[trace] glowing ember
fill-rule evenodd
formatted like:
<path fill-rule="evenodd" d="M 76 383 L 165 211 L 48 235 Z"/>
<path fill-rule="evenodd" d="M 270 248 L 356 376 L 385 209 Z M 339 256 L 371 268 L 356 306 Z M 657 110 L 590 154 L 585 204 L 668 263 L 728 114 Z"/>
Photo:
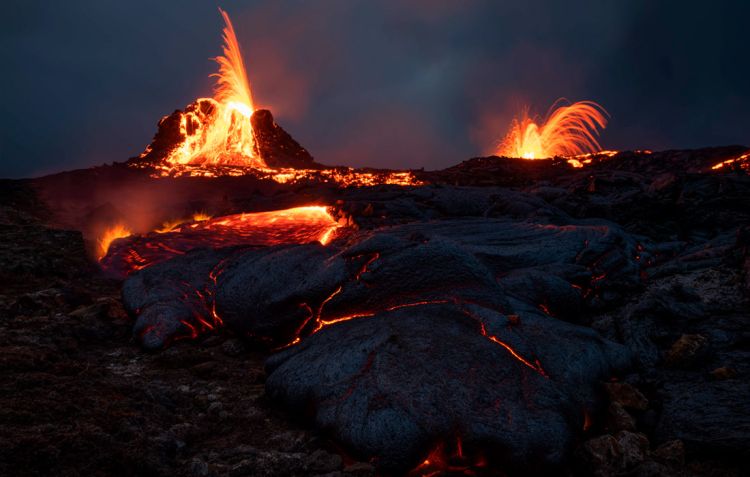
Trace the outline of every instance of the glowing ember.
<path fill-rule="evenodd" d="M 304 206 L 290 209 L 266 212 L 230 215 L 201 221 L 185 222 L 172 226 L 169 230 L 161 230 L 141 236 L 133 235 L 125 228 L 118 229 L 120 233 L 119 237 L 129 237 L 114 247 L 109 247 L 111 240 L 105 246 L 102 238 L 99 258 L 103 268 L 117 273 L 126 275 L 156 263 L 201 247 L 219 247 L 239 245 L 263 246 L 317 241 L 325 245 L 333 239 L 335 231 L 341 226 L 331 215 L 325 206 Z"/>
<path fill-rule="evenodd" d="M 131 231 L 122 224 L 117 224 L 107 229 L 106 229 L 101 238 L 97 242 L 97 259 L 100 260 L 105 256 L 112 242 L 116 239 L 126 237 L 131 235 Z"/>
<path fill-rule="evenodd" d="M 555 102 L 541 125 L 524 110 L 520 117 L 513 119 L 510 130 L 497 151 L 498 156 L 517 157 L 527 159 L 540 159 L 558 156 L 576 156 L 599 151 L 600 147 L 596 137 L 607 124 L 606 112 L 599 104 L 589 101 L 583 101 L 561 106 L 562 99 Z"/>
<path fill-rule="evenodd" d="M 223 56 L 219 56 L 214 59 L 219 65 L 218 73 L 211 75 L 217 77 L 217 84 L 213 98 L 203 98 L 187 108 L 180 118 L 180 134 L 183 141 L 170 152 L 164 162 L 171 166 L 179 165 L 224 164 L 252 167 L 266 167 L 265 161 L 257 155 L 253 130 L 250 119 L 255 110 L 251 91 L 239 46 L 233 26 L 226 12 L 220 10 L 226 25 L 223 31 Z"/>

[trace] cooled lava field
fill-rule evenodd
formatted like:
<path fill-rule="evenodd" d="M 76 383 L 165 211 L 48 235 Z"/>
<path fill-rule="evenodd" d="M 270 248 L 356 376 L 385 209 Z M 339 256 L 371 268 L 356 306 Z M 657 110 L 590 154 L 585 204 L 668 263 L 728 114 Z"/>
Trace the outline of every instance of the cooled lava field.
<path fill-rule="evenodd" d="M 475 158 L 443 171 L 409 171 L 409 184 L 344 183 L 323 177 L 285 182 L 255 175 L 155 177 L 147 167 L 119 164 L 25 180 L 3 180 L 0 195 L 0 338 L 0 475 L 357 475 L 744 475 L 750 447 L 750 185 L 746 147 L 696 150 L 592 155 L 585 167 L 573 167 L 565 159 L 527 160 L 496 157 Z M 141 217 L 139 228 L 101 248 L 100 236 L 106 225 Z M 157 232 L 162 220 L 184 218 Z M 368 171 L 376 179 L 389 171 Z"/>

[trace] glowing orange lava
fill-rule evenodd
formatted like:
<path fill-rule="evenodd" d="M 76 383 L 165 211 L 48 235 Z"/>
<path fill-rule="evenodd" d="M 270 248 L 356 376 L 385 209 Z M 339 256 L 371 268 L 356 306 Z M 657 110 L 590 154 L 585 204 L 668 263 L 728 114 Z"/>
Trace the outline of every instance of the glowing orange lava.
<path fill-rule="evenodd" d="M 270 180 L 280 184 L 288 184 L 315 183 L 332 184 L 343 187 L 358 187 L 385 184 L 392 185 L 413 186 L 424 185 L 423 181 L 417 179 L 411 171 L 359 170 L 349 167 L 338 167 L 319 169 L 302 169 L 286 168 L 252 167 L 224 164 L 211 165 L 201 164 L 174 164 L 165 162 L 157 165 L 134 164 L 130 167 L 149 169 L 153 178 L 172 177 L 221 177 L 230 176 L 234 177 L 249 176 L 262 180 Z"/>
<path fill-rule="evenodd" d="M 728 159 L 718 163 L 711 167 L 712 170 L 718 170 L 728 166 L 736 164 L 742 169 L 750 171 L 750 151 L 735 158 Z"/>
<path fill-rule="evenodd" d="M 170 232 L 174 230 L 179 226 L 191 222 L 199 222 L 209 220 L 211 216 L 202 212 L 198 212 L 193 214 L 191 218 L 187 218 L 171 220 L 163 223 L 160 228 L 155 229 L 154 232 L 159 233 L 165 233 Z"/>
<path fill-rule="evenodd" d="M 251 119 L 257 110 L 240 48 L 233 25 L 227 13 L 219 8 L 224 21 L 222 54 L 214 59 L 218 65 L 218 72 L 211 75 L 216 81 L 213 97 L 197 99 L 183 110 L 173 114 L 163 118 L 159 127 L 165 126 L 166 145 L 158 146 L 160 157 L 158 161 L 133 161 L 129 163 L 130 167 L 148 170 L 153 178 L 172 177 L 199 177 L 252 176 L 262 180 L 269 180 L 282 184 L 293 184 L 315 182 L 327 183 L 345 187 L 385 184 L 402 185 L 421 185 L 412 172 L 404 171 L 355 170 L 347 167 L 309 168 L 270 167 L 262 155 L 261 134 L 254 130 Z M 139 159 L 148 158 L 153 152 L 153 142 L 140 154 Z M 163 227 L 167 231 L 177 222 Z"/>
<path fill-rule="evenodd" d="M 456 444 L 439 443 L 431 450 L 423 462 L 407 474 L 408 477 L 435 477 L 445 475 L 476 475 L 479 470 L 487 466 L 487 461 L 482 454 L 470 455 L 465 455 L 460 437 L 456 437 Z"/>
<path fill-rule="evenodd" d="M 97 242 L 97 259 L 100 260 L 106 255 L 111 244 L 115 239 L 126 237 L 131 235 L 131 231 L 127 227 L 122 224 L 116 224 L 108 228 L 107 228 Z"/>
<path fill-rule="evenodd" d="M 220 9 L 225 25 L 223 32 L 223 55 L 213 59 L 219 64 L 219 71 L 212 75 L 217 78 L 214 98 L 201 98 L 183 112 L 180 119 L 180 134 L 183 141 L 169 153 L 165 160 L 165 165 L 171 166 L 184 165 L 212 165 L 223 164 L 250 167 L 266 167 L 265 161 L 257 155 L 254 135 L 250 119 L 255 110 L 251 91 L 240 49 L 233 26 L 227 13 Z"/>
<path fill-rule="evenodd" d="M 540 374 L 540 375 L 548 379 L 548 375 L 542 367 L 540 362 L 536 360 L 532 363 L 522 356 L 509 345 L 501 340 L 496 336 L 488 334 L 484 323 L 480 322 L 480 331 L 483 336 L 507 350 L 515 359 L 524 365 Z"/>
<path fill-rule="evenodd" d="M 142 235 L 132 235 L 128 229 L 123 226 L 114 227 L 101 239 L 98 256 L 103 268 L 126 275 L 156 263 L 200 247 L 220 247 L 240 245 L 250 245 L 263 246 L 317 241 L 325 245 L 333 239 L 336 230 L 342 226 L 331 214 L 327 207 L 314 205 L 274 211 L 238 214 L 196 221 L 204 216 L 194 215 L 193 221 L 170 224 L 151 233 Z M 128 241 L 115 248 L 109 247 L 113 239 L 119 237 L 129 237 Z"/>
<path fill-rule="evenodd" d="M 497 155 L 502 156 L 529 159 L 540 159 L 561 156 L 574 156 L 598 152 L 600 148 L 597 138 L 600 129 L 605 128 L 607 123 L 607 113 L 599 104 L 589 101 L 583 101 L 565 105 L 560 105 L 566 100 L 560 99 L 553 104 L 545 119 L 540 126 L 534 118 L 530 117 L 528 109 L 524 110 L 521 115 L 513 120 L 509 131 L 497 150 Z"/>

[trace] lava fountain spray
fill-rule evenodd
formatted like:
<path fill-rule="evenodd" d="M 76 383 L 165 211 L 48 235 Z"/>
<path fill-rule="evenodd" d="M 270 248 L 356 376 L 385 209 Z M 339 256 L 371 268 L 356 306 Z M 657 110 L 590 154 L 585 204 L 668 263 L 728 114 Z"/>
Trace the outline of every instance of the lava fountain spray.
<path fill-rule="evenodd" d="M 528 159 L 539 159 L 560 156 L 574 156 L 582 154 L 599 152 L 600 148 L 597 138 L 600 129 L 606 128 L 608 112 L 595 102 L 585 101 L 568 104 L 566 100 L 561 98 L 553 104 L 540 126 L 534 118 L 530 117 L 528 108 L 524 109 L 520 115 L 512 121 L 509 131 L 498 148 L 497 156 L 518 157 Z"/>
<path fill-rule="evenodd" d="M 165 161 L 171 165 L 185 164 L 194 165 L 232 165 L 254 167 L 266 167 L 265 163 L 256 150 L 255 137 L 250 119 L 255 110 L 252 94 L 235 30 L 227 13 L 220 9 L 225 25 L 223 32 L 223 54 L 213 59 L 219 64 L 219 72 L 210 75 L 217 78 L 213 98 L 201 98 L 187 108 L 180 119 L 180 128 L 179 132 L 183 139 L 179 146 L 170 152 Z"/>

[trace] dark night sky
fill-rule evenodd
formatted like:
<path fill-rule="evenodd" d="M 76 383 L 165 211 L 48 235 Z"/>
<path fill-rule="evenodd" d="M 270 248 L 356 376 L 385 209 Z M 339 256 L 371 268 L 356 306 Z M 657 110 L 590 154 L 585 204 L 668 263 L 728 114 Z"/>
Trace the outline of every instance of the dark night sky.
<path fill-rule="evenodd" d="M 490 151 L 521 104 L 528 104 L 541 115 L 557 97 L 596 100 L 613 116 L 600 141 L 605 148 L 681 148 L 750 143 L 750 1 L 571 0 L 567 1 L 398 0 L 238 1 L 225 0 L 221 3 L 235 23 L 258 106 L 271 108 L 278 122 L 323 163 L 363 166 L 441 168 Z M 21 177 L 124 160 L 139 153 L 153 136 L 158 119 L 198 97 L 210 95 L 215 64 L 207 59 L 220 53 L 221 19 L 213 1 L 4 0 L 0 12 L 0 177 Z"/>

